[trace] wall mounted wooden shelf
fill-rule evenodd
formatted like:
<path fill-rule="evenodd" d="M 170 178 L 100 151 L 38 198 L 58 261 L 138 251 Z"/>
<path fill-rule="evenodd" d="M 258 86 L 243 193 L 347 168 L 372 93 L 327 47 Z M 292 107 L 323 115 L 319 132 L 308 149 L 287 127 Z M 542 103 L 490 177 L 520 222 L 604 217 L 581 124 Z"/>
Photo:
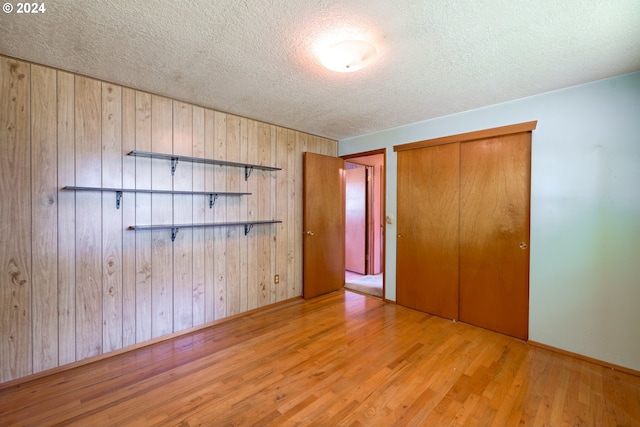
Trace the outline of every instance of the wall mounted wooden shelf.
<path fill-rule="evenodd" d="M 202 192 L 186 191 L 161 190 L 141 189 L 114 188 L 104 187 L 92 187 L 70 186 L 66 186 L 62 189 L 70 191 L 91 191 L 112 192 L 116 192 L 116 209 L 119 209 L 121 204 L 122 194 L 126 192 L 135 193 L 171 194 L 186 195 L 205 195 L 209 196 L 209 207 L 212 208 L 218 196 L 238 196 L 251 195 L 251 193 L 245 192 L 226 192 L 206 191 Z"/>
<path fill-rule="evenodd" d="M 245 167 L 245 180 L 247 180 L 253 169 L 272 171 L 282 170 L 276 167 L 251 164 L 220 160 L 208 159 L 178 155 L 139 151 L 134 150 L 127 154 L 132 156 L 171 160 L 171 174 L 174 175 L 179 160 L 180 161 L 226 166 L 239 167 Z"/>
<path fill-rule="evenodd" d="M 253 227 L 255 225 L 282 223 L 280 220 L 262 220 L 260 221 L 245 221 L 233 222 L 211 223 L 189 224 L 156 225 L 148 225 L 130 226 L 129 229 L 137 231 L 150 230 L 171 230 L 171 240 L 174 241 L 178 231 L 181 228 L 207 228 L 212 227 L 235 226 L 244 226 L 245 230 L 245 235 L 247 235 Z"/>

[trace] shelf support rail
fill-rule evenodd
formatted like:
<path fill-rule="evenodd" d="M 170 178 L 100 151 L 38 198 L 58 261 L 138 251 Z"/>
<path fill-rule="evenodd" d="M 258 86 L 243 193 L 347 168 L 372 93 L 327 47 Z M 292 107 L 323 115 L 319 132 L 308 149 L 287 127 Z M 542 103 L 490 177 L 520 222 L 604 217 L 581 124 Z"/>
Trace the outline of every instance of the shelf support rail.
<path fill-rule="evenodd" d="M 179 230 L 179 228 L 177 227 L 172 227 L 171 230 L 171 241 L 174 242 L 177 234 Z"/>

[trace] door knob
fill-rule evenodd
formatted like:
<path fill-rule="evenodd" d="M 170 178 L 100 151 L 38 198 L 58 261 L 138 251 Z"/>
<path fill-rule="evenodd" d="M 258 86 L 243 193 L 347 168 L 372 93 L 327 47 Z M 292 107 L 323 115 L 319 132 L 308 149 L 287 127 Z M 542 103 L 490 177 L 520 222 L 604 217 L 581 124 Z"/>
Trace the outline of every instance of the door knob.
<path fill-rule="evenodd" d="M 398 233 L 397 235 L 398 237 L 402 237 L 403 236 L 402 233 Z"/>
<path fill-rule="evenodd" d="M 520 249 L 526 249 L 528 246 L 526 242 L 521 242 L 519 245 Z"/>
<path fill-rule="evenodd" d="M 304 234 L 311 236 L 315 235 L 314 234 L 313 231 L 306 231 L 306 233 Z"/>

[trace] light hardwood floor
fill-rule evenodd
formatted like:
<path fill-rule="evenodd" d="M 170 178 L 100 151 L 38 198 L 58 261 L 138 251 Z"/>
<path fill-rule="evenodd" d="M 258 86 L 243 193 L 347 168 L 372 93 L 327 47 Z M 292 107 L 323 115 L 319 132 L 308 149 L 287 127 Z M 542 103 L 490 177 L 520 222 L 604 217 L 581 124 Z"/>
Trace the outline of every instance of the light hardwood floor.
<path fill-rule="evenodd" d="M 640 378 L 526 344 L 522 341 L 461 323 L 455 323 L 377 299 L 343 290 L 308 301 L 292 300 L 233 319 L 195 333 L 19 385 L 0 390 L 0 425 L 130 425 L 233 426 L 258 425 L 432 426 L 451 425 L 492 426 L 636 426 L 640 425 Z"/>

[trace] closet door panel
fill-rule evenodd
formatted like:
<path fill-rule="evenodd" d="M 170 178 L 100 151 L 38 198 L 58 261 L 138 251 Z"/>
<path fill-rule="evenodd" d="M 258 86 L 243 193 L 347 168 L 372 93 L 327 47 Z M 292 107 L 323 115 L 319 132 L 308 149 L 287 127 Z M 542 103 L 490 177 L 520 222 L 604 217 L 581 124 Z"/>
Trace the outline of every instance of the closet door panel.
<path fill-rule="evenodd" d="M 531 136 L 530 132 L 521 133 L 469 142 L 461 144 L 460 271 L 460 320 L 479 326 L 523 339 L 528 338 L 528 326 L 529 216 Z"/>
<path fill-rule="evenodd" d="M 402 305 L 451 319 L 458 319 L 458 292 L 459 226 L 458 222 L 459 212 L 460 165 L 459 156 L 460 144 L 456 143 L 400 152 L 398 154 L 398 225 L 397 248 L 397 302 Z"/>

